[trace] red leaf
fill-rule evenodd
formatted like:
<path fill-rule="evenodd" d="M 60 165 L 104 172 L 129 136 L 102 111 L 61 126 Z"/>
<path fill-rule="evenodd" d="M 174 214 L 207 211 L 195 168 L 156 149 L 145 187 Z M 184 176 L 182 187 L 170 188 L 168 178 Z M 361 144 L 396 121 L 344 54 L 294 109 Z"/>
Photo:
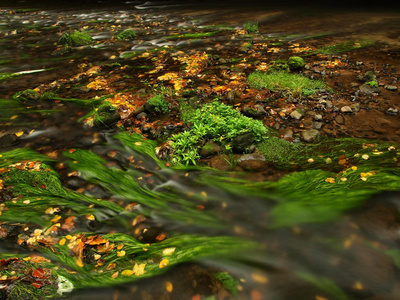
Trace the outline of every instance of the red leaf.
<path fill-rule="evenodd" d="M 39 269 L 35 269 L 32 273 L 33 276 L 37 278 L 43 278 L 45 271 L 41 268 L 37 268 Z"/>
<path fill-rule="evenodd" d="M 43 283 L 39 281 L 35 281 L 37 282 L 33 282 L 32 284 L 35 288 L 40 289 L 43 285 Z"/>

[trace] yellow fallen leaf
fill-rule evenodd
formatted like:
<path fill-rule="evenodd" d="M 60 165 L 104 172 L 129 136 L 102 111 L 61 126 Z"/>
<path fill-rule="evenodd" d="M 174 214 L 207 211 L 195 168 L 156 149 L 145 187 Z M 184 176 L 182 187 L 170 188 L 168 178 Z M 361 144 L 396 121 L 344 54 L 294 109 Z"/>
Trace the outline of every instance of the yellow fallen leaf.
<path fill-rule="evenodd" d="M 122 251 L 118 251 L 117 254 L 118 257 L 122 257 L 125 256 L 126 253 L 123 249 Z"/>
<path fill-rule="evenodd" d="M 255 273 L 251 274 L 252 279 L 256 282 L 263 284 L 267 284 L 269 282 L 269 278 L 263 275 Z"/>
<path fill-rule="evenodd" d="M 137 276 L 144 275 L 142 274 L 146 273 L 144 269 L 145 269 L 146 264 L 138 264 L 136 262 L 133 269 L 133 273 Z"/>
<path fill-rule="evenodd" d="M 359 281 L 357 281 L 352 287 L 357 290 L 362 290 L 364 289 L 363 284 Z"/>
<path fill-rule="evenodd" d="M 66 240 L 67 239 L 63 238 L 59 241 L 59 245 L 63 246 L 64 244 L 65 246 L 66 241 Z"/>
<path fill-rule="evenodd" d="M 113 273 L 111 277 L 114 279 L 118 277 L 119 273 L 120 272 L 116 272 L 114 273 Z"/>
<path fill-rule="evenodd" d="M 169 260 L 165 258 L 159 263 L 159 268 L 163 268 L 167 266 L 169 264 Z"/>
<path fill-rule="evenodd" d="M 166 288 L 167 292 L 171 293 L 173 290 L 173 286 L 171 282 L 169 281 L 167 281 L 166 284 Z"/>
<path fill-rule="evenodd" d="M 128 276 L 132 276 L 134 274 L 133 270 L 126 269 L 128 270 L 123 270 L 121 273 L 121 275 Z"/>
<path fill-rule="evenodd" d="M 171 247 L 169 248 L 165 248 L 162 252 L 163 255 L 166 256 L 170 255 L 174 253 L 176 248 L 175 247 Z"/>
<path fill-rule="evenodd" d="M 82 268 L 83 266 L 84 268 L 84 265 L 81 259 L 79 258 L 75 260 L 76 265 Z"/>
<path fill-rule="evenodd" d="M 22 136 L 24 133 L 24 131 L 18 131 L 20 132 L 16 132 L 15 135 L 18 137 Z"/>

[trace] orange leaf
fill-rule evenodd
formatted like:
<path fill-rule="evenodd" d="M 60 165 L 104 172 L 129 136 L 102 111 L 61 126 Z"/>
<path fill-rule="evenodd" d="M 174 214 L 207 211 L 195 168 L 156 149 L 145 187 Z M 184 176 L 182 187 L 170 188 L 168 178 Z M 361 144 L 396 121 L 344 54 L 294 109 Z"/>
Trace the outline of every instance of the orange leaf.
<path fill-rule="evenodd" d="M 43 283 L 38 281 L 34 282 L 32 284 L 35 288 L 40 289 L 43 285 Z"/>
<path fill-rule="evenodd" d="M 37 268 L 39 269 L 35 269 L 32 273 L 33 276 L 37 278 L 43 278 L 44 274 L 44 270 L 41 268 Z"/>

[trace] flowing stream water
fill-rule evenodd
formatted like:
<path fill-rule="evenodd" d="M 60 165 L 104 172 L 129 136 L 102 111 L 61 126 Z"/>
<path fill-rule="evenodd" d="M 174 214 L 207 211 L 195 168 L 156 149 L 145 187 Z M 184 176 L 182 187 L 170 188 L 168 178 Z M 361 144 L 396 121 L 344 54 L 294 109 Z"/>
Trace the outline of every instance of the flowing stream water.
<path fill-rule="evenodd" d="M 78 289 L 60 295 L 55 293 L 49 297 L 72 299 L 341 299 L 397 299 L 400 295 L 399 275 L 400 175 L 397 160 L 399 149 L 389 142 L 346 142 L 332 143 L 333 150 L 327 150 L 332 157 L 340 157 L 340 143 L 359 163 L 337 172 L 326 167 L 300 167 L 294 172 L 286 170 L 275 174 L 273 180 L 266 180 L 266 175 L 224 172 L 206 167 L 167 166 L 153 155 L 156 143 L 112 129 L 93 129 L 78 121 L 93 108 L 93 104 L 80 105 L 64 99 L 96 99 L 97 93 L 75 85 L 74 77 L 87 71 L 89 67 L 130 61 L 135 54 L 175 48 L 188 53 L 218 50 L 221 54 L 235 52 L 249 38 L 239 35 L 232 39 L 231 31 L 241 30 L 246 21 L 257 21 L 263 39 L 300 40 L 320 35 L 325 36 L 310 43 L 321 45 L 331 38 L 338 42 L 347 39 L 370 38 L 395 47 L 399 45 L 398 15 L 394 12 L 348 11 L 323 11 L 309 8 L 265 7 L 248 8 L 176 3 L 128 3 L 117 7 L 82 9 L 78 7 L 26 9 L 18 10 L 14 7 L 0 7 L 0 73 L 4 75 L 0 82 L 1 119 L 0 138 L 17 133 L 18 140 L 3 143 L 1 151 L 3 181 L 13 181 L 2 194 L 1 202 L 6 208 L 0 217 L 0 225 L 9 232 L 1 236 L 0 253 L 3 259 L 39 254 L 51 260 L 52 266 Z M 62 229 L 53 235 L 49 245 L 19 244 L 17 239 L 49 224 L 49 213 L 41 219 L 39 198 L 48 200 L 48 207 L 59 208 L 54 214 L 62 216 Z M 59 172 L 60 181 L 53 178 L 33 179 L 31 188 L 27 178 L 3 170 L 19 160 L 42 161 Z M 61 88 L 64 100 L 22 102 L 12 98 L 15 92 L 52 84 Z M 88 30 L 97 44 L 70 49 L 55 46 L 62 33 L 83 28 Z M 138 82 L 139 89 L 147 86 L 139 75 L 152 58 L 145 57 L 133 63 L 135 78 L 129 80 Z M 111 37 L 122 28 L 132 28 L 139 37 L 131 42 L 118 42 Z M 87 240 L 82 253 L 75 249 L 74 240 L 79 233 L 104 237 L 104 241 Z M 124 273 L 124 265 L 118 264 L 118 257 L 129 257 L 122 263 L 132 269 L 136 259 L 146 265 L 144 276 L 136 269 L 136 274 Z M 0 279 L 1 299 L 7 299 L 9 290 L 12 274 Z M 169 38 L 178 35 L 203 33 L 209 27 L 212 34 L 191 39 Z M 108 239 L 123 248 L 100 251 Z M 68 237 L 73 254 L 63 248 L 62 237 Z M 9 297 L 13 299 L 33 299 L 22 292 Z M 73 229 L 67 227 L 67 216 L 75 216 Z M 92 261 L 104 254 L 106 266 Z M 26 198 L 10 199 L 26 190 Z M 336 175 L 335 187 L 325 180 Z M 33 281 L 38 290 L 47 283 Z M 41 157 L 41 153 L 56 153 L 50 158 Z M 0 271 L 4 271 L 8 265 L 2 260 Z M 18 149 L 35 151 L 17 153 Z M 360 159 L 369 153 L 370 160 Z M 50 185 L 60 182 L 52 191 Z M 139 247 L 130 237 L 140 242 Z M 148 74 L 149 82 L 155 78 Z M 392 56 L 388 64 L 397 58 Z"/>

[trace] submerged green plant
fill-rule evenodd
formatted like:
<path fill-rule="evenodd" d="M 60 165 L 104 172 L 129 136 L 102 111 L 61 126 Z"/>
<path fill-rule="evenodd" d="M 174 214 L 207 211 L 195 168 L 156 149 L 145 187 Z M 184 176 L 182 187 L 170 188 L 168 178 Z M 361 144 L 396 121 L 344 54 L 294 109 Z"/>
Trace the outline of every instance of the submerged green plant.
<path fill-rule="evenodd" d="M 310 79 L 302 75 L 298 74 L 294 74 L 286 72 L 273 72 L 269 73 L 255 72 L 248 75 L 248 81 L 251 87 L 259 89 L 268 89 L 274 91 L 280 91 L 291 94 L 295 96 L 299 96 L 301 95 L 306 96 L 314 94 L 318 89 L 322 89 L 326 86 L 322 81 Z"/>
<path fill-rule="evenodd" d="M 79 31 L 74 31 L 70 33 L 64 33 L 61 37 L 58 42 L 58 44 L 62 45 L 78 47 L 79 46 L 89 45 L 93 43 L 93 39 L 92 38 L 88 33 Z"/>

